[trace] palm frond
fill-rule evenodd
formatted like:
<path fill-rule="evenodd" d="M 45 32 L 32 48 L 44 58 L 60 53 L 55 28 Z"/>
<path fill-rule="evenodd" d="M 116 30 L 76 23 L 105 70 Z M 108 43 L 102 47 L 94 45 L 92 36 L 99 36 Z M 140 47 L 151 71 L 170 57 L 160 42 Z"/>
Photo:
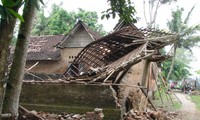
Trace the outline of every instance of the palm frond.
<path fill-rule="evenodd" d="M 189 41 L 193 44 L 195 45 L 193 46 L 199 45 L 196 43 L 200 42 L 200 36 L 191 36 L 188 38 L 188 42 Z"/>
<path fill-rule="evenodd" d="M 194 25 L 190 27 L 183 29 L 183 31 L 181 35 L 182 36 L 186 37 L 189 36 L 190 36 L 197 33 L 199 30 L 200 32 L 200 24 L 196 24 L 198 25 Z"/>
<path fill-rule="evenodd" d="M 195 4 L 188 13 L 187 16 L 184 21 L 184 24 L 188 24 L 188 22 L 193 11 L 195 7 Z"/>
<path fill-rule="evenodd" d="M 196 43 L 200 42 L 200 36 L 191 36 L 186 39 L 182 39 L 180 43 L 180 46 L 178 47 L 182 47 L 189 50 L 191 52 L 192 51 L 191 48 L 199 45 Z"/>

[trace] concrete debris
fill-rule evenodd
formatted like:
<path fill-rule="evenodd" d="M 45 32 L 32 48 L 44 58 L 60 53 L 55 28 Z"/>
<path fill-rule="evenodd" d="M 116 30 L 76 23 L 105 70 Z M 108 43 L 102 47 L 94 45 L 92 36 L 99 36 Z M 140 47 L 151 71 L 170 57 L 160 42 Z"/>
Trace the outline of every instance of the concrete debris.
<path fill-rule="evenodd" d="M 175 112 L 167 112 L 162 110 L 154 111 L 150 111 L 146 112 L 136 111 L 130 110 L 128 113 L 124 114 L 123 119 L 124 120 L 174 120 L 174 119 L 178 114 Z"/>
<path fill-rule="evenodd" d="M 29 112 L 29 113 L 28 117 L 27 114 L 21 115 L 20 120 L 25 120 L 29 119 L 34 120 L 103 120 L 104 115 L 102 111 L 104 110 L 100 108 L 95 108 L 93 112 L 88 112 L 85 114 L 80 115 L 82 114 L 67 113 L 63 113 L 59 114 L 52 113 L 38 112 L 34 110 Z M 39 119 L 31 118 L 30 114 L 37 116 L 39 117 L 37 118 Z"/>

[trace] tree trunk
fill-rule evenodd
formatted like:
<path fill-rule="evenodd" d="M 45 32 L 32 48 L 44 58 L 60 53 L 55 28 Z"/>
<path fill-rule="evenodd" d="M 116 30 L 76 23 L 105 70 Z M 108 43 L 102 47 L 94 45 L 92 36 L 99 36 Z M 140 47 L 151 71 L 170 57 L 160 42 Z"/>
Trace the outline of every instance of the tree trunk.
<path fill-rule="evenodd" d="M 177 43 L 174 43 L 174 53 L 171 64 L 169 72 L 167 76 L 166 82 L 168 82 L 171 75 L 171 73 L 173 69 L 175 60 L 177 47 Z"/>
<path fill-rule="evenodd" d="M 27 51 L 29 43 L 29 39 L 31 30 L 31 28 L 36 10 L 36 8 L 32 3 L 31 5 L 31 0 L 30 0 L 25 3 L 25 4 L 23 12 L 23 16 L 25 23 L 21 22 L 18 35 L 17 42 L 15 50 L 13 62 L 9 76 L 8 82 L 7 84 L 5 98 L 4 102 L 3 111 L 5 113 L 10 113 L 12 114 L 12 118 L 10 119 L 14 120 L 17 119 L 18 115 L 18 111 L 20 95 L 22 86 L 22 82 L 24 75 L 24 71 L 26 60 Z"/>
<path fill-rule="evenodd" d="M 8 70 L 8 62 L 9 50 L 9 46 L 11 42 L 12 38 L 15 25 L 16 21 L 16 19 L 14 18 L 10 19 L 8 21 L 4 19 L 0 19 L 0 116 L 2 112 L 3 102 L 5 91 L 6 84 L 8 73 L 7 68 Z M 0 119 L 1 120 L 1 116 Z"/>

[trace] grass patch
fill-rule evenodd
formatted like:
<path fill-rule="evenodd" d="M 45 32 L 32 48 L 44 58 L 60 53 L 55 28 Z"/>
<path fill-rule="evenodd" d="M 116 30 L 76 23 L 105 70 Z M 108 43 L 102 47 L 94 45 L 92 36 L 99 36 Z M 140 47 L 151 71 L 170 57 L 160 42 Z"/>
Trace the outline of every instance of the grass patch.
<path fill-rule="evenodd" d="M 200 95 L 192 95 L 190 96 L 192 101 L 193 102 L 194 102 L 196 106 L 197 109 L 200 110 L 200 101 L 199 103 L 200 99 Z"/>
<path fill-rule="evenodd" d="M 174 111 L 179 109 L 183 106 L 181 104 L 172 93 L 166 94 L 164 90 L 159 92 L 161 93 L 159 94 L 158 90 L 155 95 L 157 99 L 155 100 L 153 100 L 154 105 L 157 105 L 155 106 L 160 107 L 164 109 L 165 110 L 170 111 Z"/>
<path fill-rule="evenodd" d="M 179 102 L 177 101 L 174 101 L 174 106 L 172 106 L 173 111 L 174 110 L 177 110 L 181 108 L 182 106 L 183 105 Z"/>

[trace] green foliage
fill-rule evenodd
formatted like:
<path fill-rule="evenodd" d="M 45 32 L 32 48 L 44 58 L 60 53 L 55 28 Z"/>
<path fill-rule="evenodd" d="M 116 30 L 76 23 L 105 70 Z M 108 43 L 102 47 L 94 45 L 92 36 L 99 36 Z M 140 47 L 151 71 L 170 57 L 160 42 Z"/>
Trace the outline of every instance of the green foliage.
<path fill-rule="evenodd" d="M 25 3 L 28 1 L 26 0 L 1 0 L 2 6 L 0 3 L 0 18 L 5 20 L 8 21 L 14 17 L 18 19 L 22 22 L 24 22 L 24 21 L 23 17 L 19 14 L 17 9 L 15 8 L 18 8 L 22 6 L 24 2 Z M 28 0 L 32 2 L 30 3 L 35 6 L 38 10 L 39 8 L 39 2 L 36 0 Z M 40 0 L 41 3 L 44 4 L 43 1 L 44 0 Z"/>
<path fill-rule="evenodd" d="M 178 48 L 183 48 L 187 49 L 191 51 L 191 48 L 195 46 L 197 46 L 197 44 L 200 40 L 200 36 L 196 35 L 196 34 L 200 29 L 200 24 L 195 25 L 191 26 L 188 26 L 188 22 L 190 18 L 191 14 L 194 9 L 195 6 L 193 6 L 190 11 L 189 11 L 185 20 L 182 20 L 182 16 L 184 9 L 182 8 L 176 7 L 178 8 L 174 11 L 172 11 L 172 18 L 167 24 L 169 28 L 172 32 L 176 33 L 180 36 L 174 44 L 174 59 L 172 60 L 171 67 L 167 76 L 167 79 L 168 81 L 171 74 L 173 68 L 174 60 L 175 59 L 177 59 L 176 54 L 177 47 Z M 173 71 L 176 72 L 178 71 Z M 186 65 L 185 67 L 187 67 Z M 185 73 L 184 71 L 183 73 Z"/>
<path fill-rule="evenodd" d="M 101 19 L 107 18 L 108 20 L 112 15 L 112 18 L 115 18 L 117 14 L 119 16 L 121 20 L 123 20 L 127 22 L 136 23 L 137 21 L 137 17 L 135 15 L 136 12 L 135 7 L 131 1 L 132 0 L 108 0 L 108 4 L 110 5 L 110 8 L 105 11 L 102 12 L 103 15 L 102 15 Z"/>
<path fill-rule="evenodd" d="M 166 110 L 170 111 L 172 110 L 174 110 L 172 111 L 177 110 L 181 108 L 181 106 L 180 102 L 175 99 L 172 98 L 174 98 L 176 97 L 172 94 L 167 93 L 168 90 L 167 89 L 162 83 L 161 81 L 163 80 L 159 79 L 158 80 L 158 88 L 155 94 L 156 99 L 151 102 L 155 103 L 153 104 L 159 107 L 162 106 L 163 106 L 163 109 Z M 173 100 L 174 106 L 172 103 L 169 98 L 170 96 Z M 162 102 L 163 100 L 163 104 Z"/>
<path fill-rule="evenodd" d="M 178 61 L 175 61 L 173 68 L 172 73 L 169 79 L 176 80 L 183 80 L 181 79 L 186 78 L 190 75 L 191 75 L 188 69 L 190 67 L 188 66 L 182 62 Z M 162 71 L 162 75 L 165 77 L 167 77 L 167 73 L 169 72 L 171 63 L 168 59 L 167 61 L 163 62 Z"/>
<path fill-rule="evenodd" d="M 200 70 L 198 70 L 194 72 L 196 72 L 196 73 L 200 75 Z"/>
<path fill-rule="evenodd" d="M 184 9 L 182 8 L 176 7 L 178 8 L 174 11 L 172 11 L 172 18 L 167 24 L 169 28 L 172 32 L 178 33 L 180 36 L 179 41 L 178 39 L 177 46 L 180 48 L 185 48 L 191 50 L 191 47 L 193 47 L 197 45 L 196 42 L 197 44 L 200 40 L 200 36 L 194 34 L 196 34 L 199 30 L 200 32 L 200 24 L 197 24 L 192 26 L 188 26 L 188 23 L 193 10 L 194 10 L 195 6 L 194 5 L 188 13 L 187 16 L 183 21 L 182 17 Z"/>
<path fill-rule="evenodd" d="M 83 21 L 93 30 L 101 33 L 103 34 L 107 33 L 103 30 L 103 26 L 100 24 L 98 24 L 98 17 L 96 12 L 85 11 L 85 10 L 79 8 L 78 12 L 68 12 L 59 6 L 55 4 L 53 5 L 52 6 L 52 10 L 49 16 L 47 17 L 44 16 L 44 10 L 40 10 L 40 11 L 37 16 L 37 20 L 34 23 L 32 33 L 34 35 L 45 35 L 49 34 L 53 35 L 62 34 L 67 34 L 74 26 L 77 20 L 81 20 Z"/>
<path fill-rule="evenodd" d="M 1 0 L 2 5 L 0 5 L 0 18 L 5 20 L 8 21 L 14 17 L 18 18 L 20 21 L 24 22 L 24 20 L 20 14 L 18 14 L 17 9 L 14 9 L 18 7 L 16 6 L 21 6 L 23 2 L 22 0 L 12 1 L 14 0 Z"/>
<path fill-rule="evenodd" d="M 200 95 L 192 95 L 190 96 L 192 101 L 193 102 L 194 102 L 196 106 L 197 109 L 200 110 L 200 101 L 199 103 L 200 99 Z"/>
<path fill-rule="evenodd" d="M 22 0 L 12 1 L 14 0 L 1 0 L 3 6 L 6 7 L 11 8 L 19 5 L 22 4 Z"/>
<path fill-rule="evenodd" d="M 37 20 L 33 23 L 34 29 L 33 28 L 32 33 L 34 33 L 34 35 L 42 35 L 47 34 L 45 32 L 47 31 L 45 30 L 48 23 L 46 22 L 48 21 L 47 17 L 44 16 L 44 12 L 42 9 L 39 13 L 38 11 L 37 18 Z"/>
<path fill-rule="evenodd" d="M 172 2 L 177 2 L 177 0 L 160 0 L 161 4 L 165 4 L 169 3 L 170 4 Z"/>
<path fill-rule="evenodd" d="M 83 21 L 93 30 L 100 33 L 100 34 L 104 35 L 107 33 L 103 30 L 103 26 L 102 24 L 98 24 L 98 16 L 96 12 L 92 12 L 83 10 L 84 9 L 82 9 L 80 7 L 78 12 L 75 16 L 76 19 L 79 19 Z"/>
<path fill-rule="evenodd" d="M 22 22 L 24 22 L 24 21 L 23 17 L 13 10 L 9 8 L 7 8 L 8 11 Z"/>
<path fill-rule="evenodd" d="M 50 34 L 64 34 L 68 33 L 71 28 L 72 28 L 75 23 L 76 22 L 75 17 L 73 13 L 69 13 L 65 10 L 57 5 L 54 4 L 52 7 L 52 12 L 50 13 L 50 17 L 47 19 L 49 19 L 48 24 L 49 22 L 48 26 L 48 30 L 47 33 Z"/>
<path fill-rule="evenodd" d="M 179 48 L 178 50 L 177 48 L 177 50 L 176 56 L 173 68 L 171 75 L 169 79 L 176 80 L 183 80 L 181 79 L 186 78 L 190 76 L 191 74 L 189 70 L 190 69 L 189 64 L 192 61 L 193 57 L 189 51 L 188 50 Z M 169 73 L 171 62 L 170 60 L 167 60 L 162 63 L 162 75 L 166 78 L 168 73 Z"/>

